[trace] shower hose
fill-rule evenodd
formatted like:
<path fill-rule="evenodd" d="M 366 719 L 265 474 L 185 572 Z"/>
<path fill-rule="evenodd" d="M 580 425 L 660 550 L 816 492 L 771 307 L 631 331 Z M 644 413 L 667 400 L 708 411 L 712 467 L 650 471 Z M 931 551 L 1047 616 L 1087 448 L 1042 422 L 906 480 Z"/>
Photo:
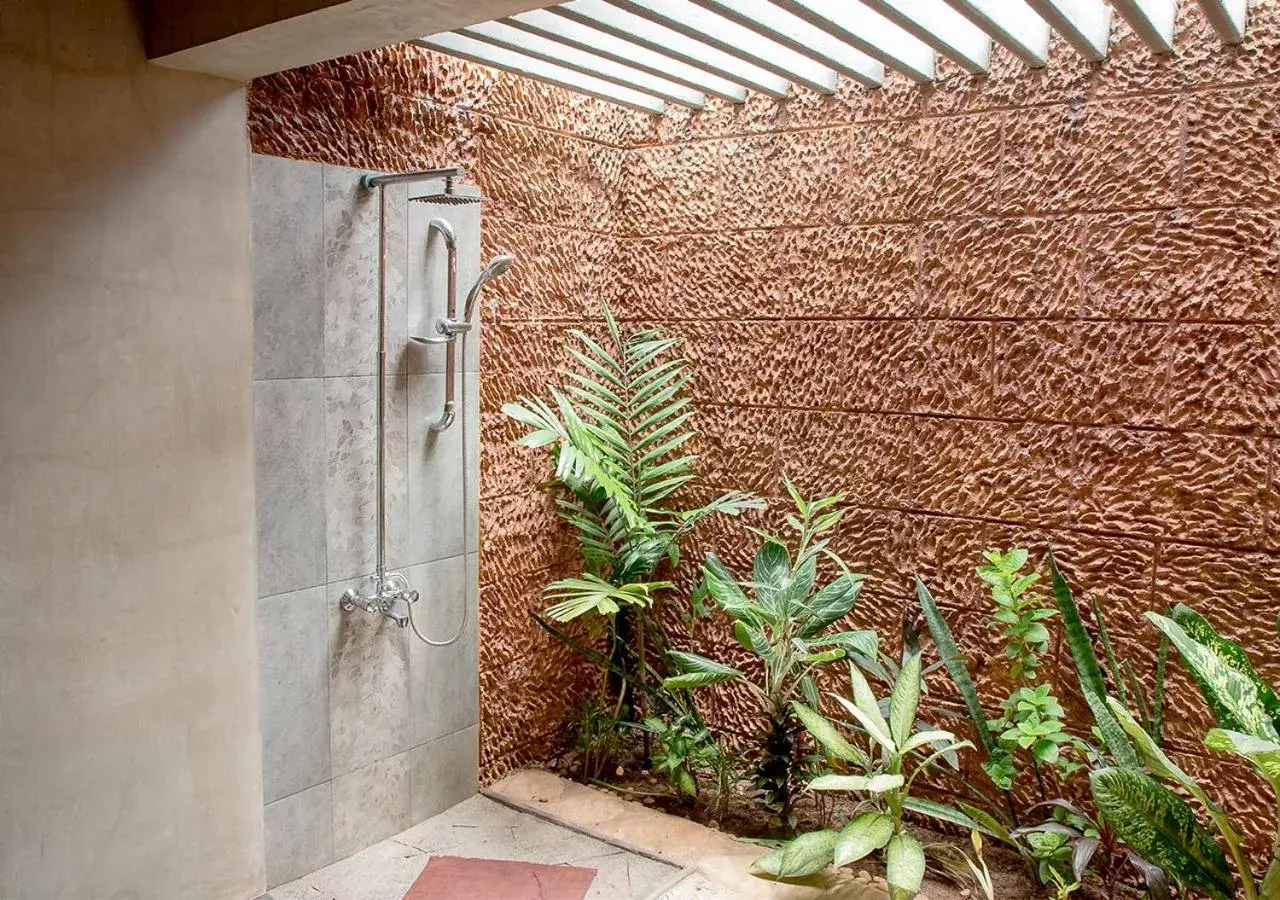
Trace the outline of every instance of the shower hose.
<path fill-rule="evenodd" d="M 461 335 L 462 351 L 459 355 L 462 361 L 459 375 L 462 412 L 459 417 L 461 421 L 462 463 L 462 519 L 464 574 L 464 591 L 461 622 L 456 633 L 446 640 L 435 640 L 425 635 L 419 628 L 414 618 L 413 610 L 419 597 L 417 591 L 411 591 L 406 599 L 409 626 L 416 637 L 425 644 L 436 647 L 447 647 L 457 642 L 466 630 L 469 620 L 470 593 L 469 529 L 469 499 L 467 493 L 469 463 L 467 437 L 467 363 L 466 354 L 468 331 Z M 447 379 L 453 373 L 446 373 Z"/>

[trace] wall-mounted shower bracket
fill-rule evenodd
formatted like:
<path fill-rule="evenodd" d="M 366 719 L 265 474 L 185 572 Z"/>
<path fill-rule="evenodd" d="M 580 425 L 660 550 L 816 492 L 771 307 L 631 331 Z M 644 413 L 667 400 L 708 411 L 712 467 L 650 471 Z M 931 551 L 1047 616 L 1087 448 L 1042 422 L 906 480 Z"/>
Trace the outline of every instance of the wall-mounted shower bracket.
<path fill-rule="evenodd" d="M 401 629 L 409 624 L 408 612 L 397 609 L 397 604 L 404 603 L 407 611 L 407 605 L 418 600 L 420 594 L 411 588 L 405 576 L 397 572 L 368 575 L 357 587 L 347 588 L 340 600 L 341 608 L 346 611 L 360 609 L 366 612 L 380 614 L 395 621 Z"/>

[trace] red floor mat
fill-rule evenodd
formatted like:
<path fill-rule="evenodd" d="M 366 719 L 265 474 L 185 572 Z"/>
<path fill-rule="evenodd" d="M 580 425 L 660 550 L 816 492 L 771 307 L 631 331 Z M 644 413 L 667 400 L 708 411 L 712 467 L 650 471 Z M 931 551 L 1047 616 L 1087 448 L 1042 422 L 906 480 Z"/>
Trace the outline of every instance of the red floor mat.
<path fill-rule="evenodd" d="M 420 876 L 405 896 L 403 900 L 583 900 L 596 874 L 596 869 L 522 862 L 442 856 L 432 858 Z"/>

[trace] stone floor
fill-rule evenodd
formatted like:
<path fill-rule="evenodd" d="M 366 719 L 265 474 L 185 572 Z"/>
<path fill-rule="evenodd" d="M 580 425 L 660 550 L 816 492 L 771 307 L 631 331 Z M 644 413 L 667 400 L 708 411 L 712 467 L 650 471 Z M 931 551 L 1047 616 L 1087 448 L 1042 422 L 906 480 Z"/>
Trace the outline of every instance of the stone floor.
<path fill-rule="evenodd" d="M 682 873 L 680 867 L 643 856 L 482 796 L 475 796 L 443 813 L 341 861 L 271 891 L 260 900 L 400 900 L 434 854 L 583 866 L 598 870 L 587 900 L 646 900 L 669 897 L 684 900 L 718 900 L 720 895 L 699 892 L 696 884 L 689 884 L 687 893 L 669 893 Z"/>

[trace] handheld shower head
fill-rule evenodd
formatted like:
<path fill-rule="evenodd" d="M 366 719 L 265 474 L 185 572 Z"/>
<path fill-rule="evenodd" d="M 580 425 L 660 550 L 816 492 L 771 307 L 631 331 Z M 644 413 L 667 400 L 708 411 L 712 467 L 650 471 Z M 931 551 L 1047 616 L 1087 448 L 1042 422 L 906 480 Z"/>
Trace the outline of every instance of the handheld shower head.
<path fill-rule="evenodd" d="M 514 257 L 508 254 L 499 254 L 490 261 L 481 272 L 468 292 L 464 308 L 464 321 L 468 323 L 472 322 L 475 304 L 484 286 L 490 281 L 507 273 L 514 263 Z"/>

